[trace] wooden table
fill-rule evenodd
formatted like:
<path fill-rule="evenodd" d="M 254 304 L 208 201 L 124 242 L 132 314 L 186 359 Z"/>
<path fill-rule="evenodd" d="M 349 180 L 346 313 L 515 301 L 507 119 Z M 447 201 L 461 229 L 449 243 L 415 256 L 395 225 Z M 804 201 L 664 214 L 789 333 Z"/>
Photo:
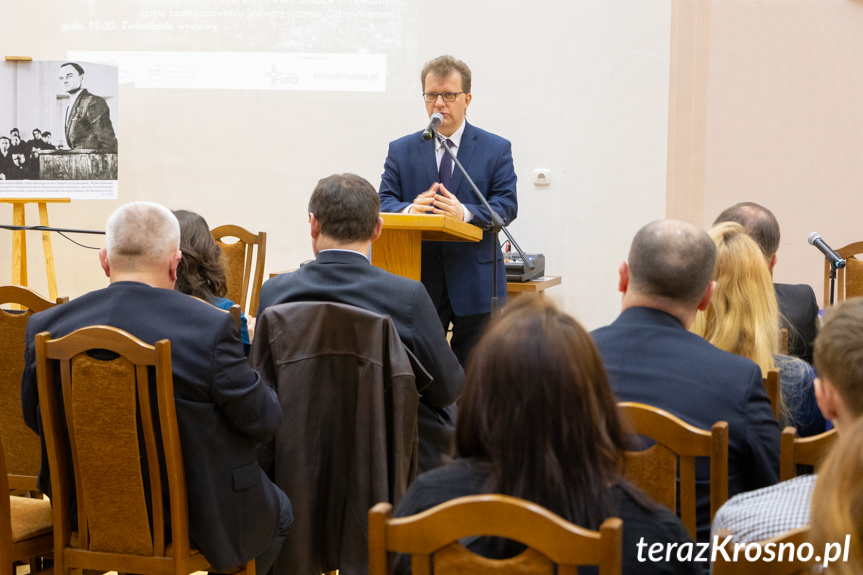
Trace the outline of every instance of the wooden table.
<path fill-rule="evenodd" d="M 561 284 L 561 276 L 542 276 L 536 279 L 524 282 L 507 282 L 507 292 L 509 297 L 515 297 L 524 294 L 532 294 L 544 296 L 543 292 L 547 289 Z"/>

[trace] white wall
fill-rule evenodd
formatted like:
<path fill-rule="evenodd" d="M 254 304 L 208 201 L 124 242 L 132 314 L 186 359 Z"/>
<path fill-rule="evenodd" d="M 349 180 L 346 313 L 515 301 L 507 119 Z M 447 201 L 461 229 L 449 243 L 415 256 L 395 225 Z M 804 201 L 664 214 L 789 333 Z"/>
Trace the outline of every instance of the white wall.
<path fill-rule="evenodd" d="M 78 201 L 50 207 L 52 226 L 103 229 L 105 219 L 119 203 L 144 199 L 201 212 L 212 226 L 231 222 L 269 235 L 267 266 L 270 271 L 291 267 L 311 256 L 305 204 L 317 179 L 335 172 L 357 172 L 378 186 L 388 141 L 424 127 L 426 119 L 418 73 L 424 61 L 448 52 L 470 64 L 474 78 L 469 121 L 511 140 L 519 182 L 520 218 L 509 228 L 524 249 L 546 254 L 548 274 L 563 276 L 563 284 L 548 293 L 590 328 L 608 323 L 618 314 L 617 270 L 638 227 L 664 215 L 669 72 L 670 1 L 618 0 L 543 0 L 530 3 L 512 0 L 438 1 L 403 0 L 403 4 L 416 4 L 417 43 L 408 47 L 414 61 L 415 93 L 395 95 L 284 92 L 144 90 L 126 83 L 120 86 L 120 201 Z M 23 55 L 59 61 L 78 46 L 64 45 L 57 14 L 65 0 L 9 3 L 0 19 L 4 55 Z M 60 294 L 74 297 L 105 285 L 95 254 L 53 236 Z M 28 235 L 31 286 L 47 294 L 39 235 Z M 0 283 L 10 281 L 11 233 L 0 230 Z M 534 168 L 550 168 L 552 185 L 541 189 L 532 184 Z M 11 223 L 11 208 L 0 206 L 0 221 Z M 75 236 L 80 241 L 101 245 L 99 237 Z M 27 212 L 28 224 L 38 221 L 34 205 Z"/>

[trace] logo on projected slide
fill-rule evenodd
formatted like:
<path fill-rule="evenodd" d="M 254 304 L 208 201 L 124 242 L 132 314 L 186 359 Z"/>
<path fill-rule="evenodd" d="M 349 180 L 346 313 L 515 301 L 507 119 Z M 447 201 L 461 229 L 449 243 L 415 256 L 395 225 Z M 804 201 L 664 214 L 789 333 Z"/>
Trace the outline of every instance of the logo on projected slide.
<path fill-rule="evenodd" d="M 271 86 L 291 84 L 296 86 L 299 82 L 299 78 L 295 73 L 289 72 L 283 72 L 279 70 L 275 64 L 272 64 L 270 71 L 264 74 L 264 77 L 269 77 L 271 82 Z"/>

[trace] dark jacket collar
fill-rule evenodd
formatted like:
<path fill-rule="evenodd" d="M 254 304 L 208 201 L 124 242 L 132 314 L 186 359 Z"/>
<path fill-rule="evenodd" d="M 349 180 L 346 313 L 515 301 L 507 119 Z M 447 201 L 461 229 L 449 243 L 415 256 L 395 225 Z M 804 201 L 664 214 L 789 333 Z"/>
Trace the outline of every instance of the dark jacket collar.
<path fill-rule="evenodd" d="M 622 312 L 615 321 L 614 324 L 625 325 L 634 325 L 641 324 L 658 325 L 685 329 L 683 325 L 678 318 L 664 311 L 655 308 L 643 307 L 630 307 Z"/>

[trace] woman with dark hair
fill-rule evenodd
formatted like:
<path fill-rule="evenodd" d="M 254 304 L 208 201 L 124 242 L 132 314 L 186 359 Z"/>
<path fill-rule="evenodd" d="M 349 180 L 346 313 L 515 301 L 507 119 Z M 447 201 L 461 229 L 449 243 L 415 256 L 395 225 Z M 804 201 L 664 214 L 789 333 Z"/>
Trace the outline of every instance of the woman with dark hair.
<path fill-rule="evenodd" d="M 221 309 L 229 310 L 235 303 L 224 297 L 227 292 L 226 276 L 221 264 L 221 250 L 213 239 L 208 225 L 205 219 L 197 213 L 184 210 L 173 211 L 180 224 L 180 247 L 182 254 L 177 270 L 177 280 L 175 284 L 175 290 L 201 299 Z M 250 339 L 246 317 L 242 316 L 241 335 L 245 354 L 248 358 L 250 348 Z"/>
<path fill-rule="evenodd" d="M 456 497 L 482 493 L 500 493 L 533 501 L 578 525 L 596 530 L 604 519 L 615 516 L 623 519 L 623 573 L 701 573 L 699 565 L 679 560 L 674 552 L 669 560 L 651 561 L 637 544 L 680 543 L 691 541 L 677 516 L 653 502 L 620 476 L 625 441 L 619 413 L 598 353 L 588 333 L 575 320 L 540 298 L 520 298 L 493 323 L 475 348 L 468 365 L 464 393 L 460 401 L 455 435 L 457 460 L 419 476 L 404 495 L 394 512 L 397 517 L 415 514 Z M 466 544 L 470 550 L 488 557 L 504 557 L 516 554 L 520 547 L 494 539 L 478 538 Z M 399 557 L 397 571 L 403 573 L 410 571 L 409 558 Z"/>

